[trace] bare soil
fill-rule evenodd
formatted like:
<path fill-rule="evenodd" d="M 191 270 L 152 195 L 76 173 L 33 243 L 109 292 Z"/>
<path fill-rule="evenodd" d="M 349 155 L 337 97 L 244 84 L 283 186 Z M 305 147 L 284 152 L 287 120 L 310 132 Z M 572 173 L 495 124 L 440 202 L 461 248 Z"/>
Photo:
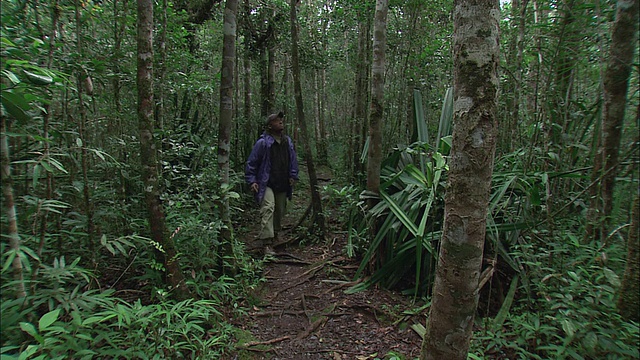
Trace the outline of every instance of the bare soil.
<path fill-rule="evenodd" d="M 236 336 L 235 351 L 228 355 L 228 359 L 329 359 L 333 360 L 354 359 L 390 359 L 395 355 L 402 359 L 414 359 L 419 356 L 421 339 L 410 325 L 424 323 L 426 312 L 412 311 L 421 305 L 411 303 L 411 298 L 379 288 L 371 288 L 365 291 L 349 294 L 344 292 L 355 284 L 354 275 L 359 265 L 358 260 L 346 257 L 344 251 L 347 239 L 344 233 L 330 233 L 322 243 L 300 242 L 291 231 L 285 231 L 280 238 L 280 246 L 275 247 L 276 255 L 265 258 L 264 272 L 265 282 L 242 306 L 250 310 L 232 321 L 241 330 Z M 288 226 L 297 221 L 295 213 L 302 214 L 306 205 L 294 204 L 294 214 L 287 217 Z M 252 234 L 245 234 L 244 239 L 248 248 L 255 248 Z"/>

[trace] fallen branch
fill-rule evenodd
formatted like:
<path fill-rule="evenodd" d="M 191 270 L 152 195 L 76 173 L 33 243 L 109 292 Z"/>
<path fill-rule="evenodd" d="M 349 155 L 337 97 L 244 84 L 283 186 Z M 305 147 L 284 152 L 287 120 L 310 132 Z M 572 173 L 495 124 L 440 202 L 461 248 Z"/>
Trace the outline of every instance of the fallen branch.
<path fill-rule="evenodd" d="M 250 313 L 251 316 L 262 317 L 266 317 L 277 316 L 282 317 L 282 315 L 291 315 L 298 316 L 304 314 L 304 311 L 292 311 L 278 310 L 275 310 L 271 311 L 266 311 L 260 312 Z"/>
<path fill-rule="evenodd" d="M 285 259 L 275 258 L 277 259 L 270 260 L 270 263 L 284 264 L 299 265 L 309 265 L 312 263 L 311 262 L 303 260 L 291 259 Z M 284 254 L 277 254 L 278 258 Z"/>
<path fill-rule="evenodd" d="M 254 346 L 263 345 L 269 345 L 290 339 L 290 336 L 284 336 L 282 337 L 264 341 L 253 341 L 242 344 L 237 346 L 237 348 L 249 350 L 254 351 L 263 351 L 265 350 L 249 349 L 249 348 Z"/>

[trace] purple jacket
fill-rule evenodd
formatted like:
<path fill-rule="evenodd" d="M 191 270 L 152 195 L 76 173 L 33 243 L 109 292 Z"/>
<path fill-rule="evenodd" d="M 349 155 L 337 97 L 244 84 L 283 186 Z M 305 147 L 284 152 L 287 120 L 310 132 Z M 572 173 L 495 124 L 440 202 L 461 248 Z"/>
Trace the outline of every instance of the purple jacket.
<path fill-rule="evenodd" d="M 265 131 L 258 139 L 255 144 L 247 161 L 245 169 L 245 179 L 248 184 L 256 183 L 260 186 L 255 199 L 260 203 L 263 199 L 268 182 L 271 168 L 270 151 L 272 145 L 275 141 L 274 137 Z M 298 167 L 297 156 L 293 145 L 293 141 L 288 136 L 284 135 L 289 145 L 289 177 L 298 180 Z M 287 189 L 287 196 L 290 200 L 292 196 L 292 188 Z"/>

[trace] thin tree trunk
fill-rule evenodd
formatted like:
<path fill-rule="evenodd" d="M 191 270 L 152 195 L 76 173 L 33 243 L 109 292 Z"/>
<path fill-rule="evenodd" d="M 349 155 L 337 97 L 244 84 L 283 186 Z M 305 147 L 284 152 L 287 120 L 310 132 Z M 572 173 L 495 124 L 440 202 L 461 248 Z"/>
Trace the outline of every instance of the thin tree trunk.
<path fill-rule="evenodd" d="M 275 90 L 276 86 L 275 77 L 276 70 L 275 69 L 275 46 L 270 45 L 267 52 L 268 54 L 268 69 L 267 73 L 268 79 L 267 93 L 268 105 L 268 109 L 267 113 L 270 114 L 275 112 L 276 100 Z"/>
<path fill-rule="evenodd" d="M 83 193 L 84 209 L 87 220 L 87 226 L 88 246 L 89 252 L 93 257 L 95 247 L 94 240 L 93 204 L 92 205 L 89 189 L 88 166 L 89 168 L 88 159 L 87 143 L 88 141 L 85 130 L 87 122 L 87 113 L 84 102 L 84 92 L 86 84 L 90 81 L 89 75 L 82 69 L 78 69 L 76 74 L 77 80 L 78 103 L 80 118 L 78 122 L 78 137 L 80 141 L 81 155 L 81 167 L 83 182 Z M 76 28 L 77 50 L 82 57 L 84 45 L 83 40 L 81 14 L 82 5 L 80 1 L 76 1 L 75 12 Z"/>
<path fill-rule="evenodd" d="M 153 21 L 153 0 L 137 0 L 137 7 L 138 22 L 137 27 L 137 70 L 138 114 L 140 138 L 140 155 L 145 199 L 152 240 L 161 246 L 164 259 L 166 282 L 175 292 L 176 298 L 183 299 L 189 297 L 189 291 L 185 283 L 183 274 L 180 268 L 178 255 L 172 238 L 168 236 L 163 207 L 160 199 L 158 162 L 153 134 L 153 48 L 152 43 Z"/>
<path fill-rule="evenodd" d="M 268 57 L 266 48 L 261 48 L 260 51 L 258 63 L 259 65 L 260 81 L 261 109 L 261 118 L 266 118 L 270 113 L 271 109 L 269 99 L 269 91 L 268 87 L 269 85 L 268 62 Z"/>
<path fill-rule="evenodd" d="M 35 292 L 36 283 L 43 253 L 44 251 L 49 218 L 49 210 L 44 210 L 44 213 L 40 216 L 39 243 L 36 250 L 37 258 L 35 262 L 31 276 L 31 291 Z M 58 2 L 54 0 L 52 4 L 51 19 L 51 31 L 49 35 L 49 50 L 47 58 L 47 69 L 51 69 L 54 57 L 55 44 L 56 40 L 56 27 L 57 29 L 60 13 L 58 6 Z M 48 140 L 51 116 L 51 104 L 47 103 L 43 105 L 44 111 L 42 112 L 43 122 L 43 132 L 42 137 Z M 46 180 L 44 197 L 47 201 L 53 198 L 53 188 L 54 180 L 52 171 L 46 171 Z M 44 158 L 50 158 L 50 141 L 43 141 L 43 152 Z"/>
<path fill-rule="evenodd" d="M 325 222 L 320 194 L 318 189 L 317 178 L 313 157 L 309 140 L 309 133 L 307 128 L 305 119 L 301 86 L 298 47 L 299 36 L 297 26 L 296 4 L 298 0 L 291 0 L 290 5 L 291 39 L 291 50 L 292 72 L 294 84 L 294 93 L 298 119 L 302 134 L 310 185 L 313 214 L 312 228 L 323 240 L 325 236 Z"/>
<path fill-rule="evenodd" d="M 320 86 L 320 103 L 319 120 L 321 138 L 320 141 L 321 146 L 318 154 L 321 163 L 326 164 L 328 163 L 328 148 L 327 129 L 326 131 L 327 123 L 327 116 L 326 118 L 327 111 L 326 107 L 327 103 L 326 82 L 326 70 L 324 67 L 321 69 Z M 326 52 L 326 43 L 325 45 L 325 54 Z"/>
<path fill-rule="evenodd" d="M 367 190 L 374 194 L 379 194 L 380 190 L 380 176 L 382 157 L 382 134 L 381 130 L 384 113 L 384 74 L 385 64 L 387 13 L 388 13 L 388 0 L 377 0 L 374 21 L 373 54 L 371 93 L 371 101 L 370 106 L 371 110 L 369 126 L 369 141 L 367 171 Z M 377 199 L 370 197 L 368 204 L 370 209 L 377 203 Z"/>
<path fill-rule="evenodd" d="M 248 158 L 254 140 L 252 136 L 255 126 L 253 126 L 251 113 L 252 111 L 252 98 L 251 75 L 251 61 L 249 57 L 249 47 L 246 45 L 243 60 L 244 69 L 243 73 L 244 93 L 244 105 L 243 110 L 245 123 L 244 124 L 245 136 L 243 141 L 244 147 L 244 154 L 243 158 Z"/>
<path fill-rule="evenodd" d="M 443 229 L 429 320 L 420 358 L 424 360 L 466 360 L 479 296 L 479 276 L 482 264 L 486 225 L 486 217 L 490 193 L 497 133 L 497 112 L 499 48 L 499 31 L 500 9 L 498 0 L 457 0 L 454 6 L 454 29 L 453 40 L 454 62 L 454 125 L 447 192 L 445 198 L 445 209 Z"/>
<path fill-rule="evenodd" d="M 167 67 L 167 53 L 166 49 L 167 35 L 167 14 L 168 0 L 162 0 L 161 27 L 159 40 L 160 62 L 158 69 L 159 72 L 158 77 L 159 84 L 165 84 L 165 79 Z M 165 86 L 160 86 L 156 106 L 156 128 L 160 129 L 164 129 L 165 109 Z"/>
<path fill-rule="evenodd" d="M 233 107 L 234 75 L 236 51 L 235 43 L 236 37 L 236 26 L 237 0 L 227 0 L 224 12 L 224 33 L 222 55 L 221 75 L 220 98 L 220 117 L 218 135 L 218 165 L 220 174 L 221 190 L 220 198 L 221 200 L 221 219 L 224 224 L 220 233 L 221 237 L 222 247 L 225 252 L 221 258 L 227 255 L 231 255 L 231 245 L 233 229 L 230 217 L 229 199 L 228 195 L 230 183 L 229 178 L 229 161 L 231 130 L 233 119 Z"/>
<path fill-rule="evenodd" d="M 21 250 L 20 252 L 21 242 L 17 222 L 17 216 L 13 192 L 11 173 L 9 147 L 6 122 L 7 120 L 5 116 L 0 115 L 0 142 L 2 175 L 1 177 L 3 197 L 3 205 L 7 219 L 8 227 L 6 230 L 9 241 L 9 247 L 15 254 L 12 263 L 12 268 L 14 279 L 16 280 L 15 291 L 16 298 L 22 298 L 26 297 L 26 291 L 24 281 Z"/>

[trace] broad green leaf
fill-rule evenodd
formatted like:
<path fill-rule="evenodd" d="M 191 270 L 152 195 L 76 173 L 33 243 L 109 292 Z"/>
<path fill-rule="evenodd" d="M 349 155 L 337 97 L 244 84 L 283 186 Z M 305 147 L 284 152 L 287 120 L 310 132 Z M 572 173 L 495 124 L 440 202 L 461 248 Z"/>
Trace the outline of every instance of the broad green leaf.
<path fill-rule="evenodd" d="M 57 320 L 58 317 L 60 312 L 60 309 L 56 309 L 54 310 L 49 312 L 45 314 L 40 318 L 38 326 L 41 332 L 46 329 Z"/>
<path fill-rule="evenodd" d="M 22 122 L 28 122 L 31 118 L 19 104 L 20 98 L 16 95 L 10 92 L 3 91 L 1 97 L 1 102 L 5 110 L 12 116 L 18 120 Z"/>
<path fill-rule="evenodd" d="M 34 325 L 30 323 L 25 322 L 21 322 L 20 324 L 20 328 L 25 332 L 35 338 L 35 337 L 39 336 L 37 331 Z"/>
<path fill-rule="evenodd" d="M 3 266 L 2 271 L 3 273 L 7 271 L 11 266 L 13 261 L 16 256 L 16 251 L 12 249 L 7 252 L 7 258 Z"/>
<path fill-rule="evenodd" d="M 30 359 L 31 356 L 36 353 L 39 349 L 39 347 L 35 345 L 30 345 L 21 353 L 20 354 L 19 359 L 22 360 Z"/>
<path fill-rule="evenodd" d="M 2 72 L 11 82 L 11 83 L 15 85 L 20 83 L 20 81 L 18 77 L 12 72 L 8 70 L 3 70 Z"/>
<path fill-rule="evenodd" d="M 29 81 L 30 82 L 35 85 L 42 86 L 49 85 L 53 83 L 53 78 L 50 77 L 45 75 L 41 75 L 30 72 L 26 70 L 23 70 L 23 72 L 26 76 Z"/>
<path fill-rule="evenodd" d="M 568 319 L 563 319 L 562 322 L 562 327 L 565 332 L 568 336 L 569 338 L 573 338 L 575 336 L 576 328 L 575 324 L 570 320 Z"/>
<path fill-rule="evenodd" d="M 605 275 L 605 276 L 610 284 L 614 287 L 619 287 L 621 286 L 621 282 L 618 275 L 612 270 L 606 267 L 605 266 L 603 270 Z"/>

